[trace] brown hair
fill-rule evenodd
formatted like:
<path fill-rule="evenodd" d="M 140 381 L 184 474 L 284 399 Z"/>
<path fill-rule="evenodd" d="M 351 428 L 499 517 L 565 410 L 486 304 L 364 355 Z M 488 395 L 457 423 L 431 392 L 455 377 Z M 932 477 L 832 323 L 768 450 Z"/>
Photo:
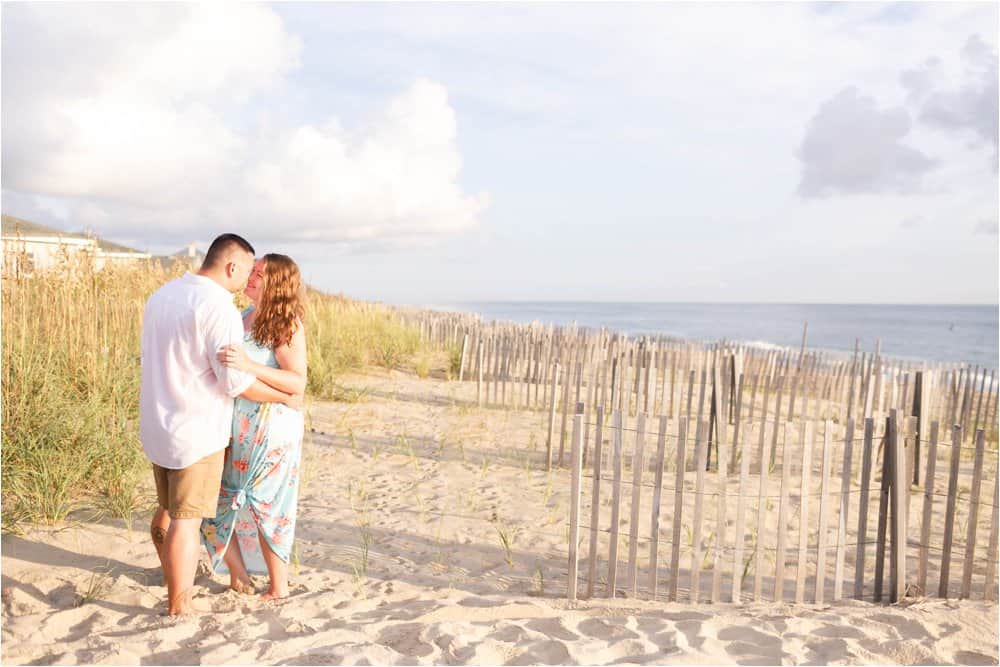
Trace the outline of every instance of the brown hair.
<path fill-rule="evenodd" d="M 289 343 L 304 312 L 301 291 L 301 277 L 299 268 L 291 258 L 285 255 L 270 253 L 263 257 L 264 262 L 262 282 L 252 332 L 253 339 L 260 345 L 276 348 Z"/>

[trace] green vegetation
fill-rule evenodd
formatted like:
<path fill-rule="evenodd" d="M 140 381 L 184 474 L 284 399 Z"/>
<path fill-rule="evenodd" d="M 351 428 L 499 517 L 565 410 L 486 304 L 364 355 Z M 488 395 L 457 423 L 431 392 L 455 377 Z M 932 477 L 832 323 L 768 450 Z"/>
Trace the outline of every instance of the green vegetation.
<path fill-rule="evenodd" d="M 31 278 L 4 278 L 2 284 L 2 530 L 17 531 L 20 523 L 57 523 L 74 510 L 86 507 L 99 514 L 123 518 L 129 526 L 135 512 L 150 508 L 156 500 L 146 493 L 149 467 L 138 439 L 138 412 L 141 320 L 145 301 L 156 288 L 185 271 L 181 265 L 167 272 L 154 263 L 94 271 L 88 264 L 65 260 L 57 271 Z M 374 363 L 389 369 L 407 363 L 420 349 L 419 332 L 402 325 L 389 310 L 310 290 L 307 295 L 306 323 L 308 335 L 309 370 L 307 395 L 333 400 L 345 394 L 335 378 L 342 373 Z"/>

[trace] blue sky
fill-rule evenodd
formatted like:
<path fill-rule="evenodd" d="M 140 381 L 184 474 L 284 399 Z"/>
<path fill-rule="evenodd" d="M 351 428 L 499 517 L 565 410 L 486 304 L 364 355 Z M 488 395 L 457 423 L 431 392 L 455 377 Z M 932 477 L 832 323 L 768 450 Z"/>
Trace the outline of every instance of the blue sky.
<path fill-rule="evenodd" d="M 325 289 L 388 302 L 434 304 L 466 300 L 554 300 L 997 303 L 997 4 L 987 3 L 486 4 L 284 3 L 269 5 L 69 5 L 29 3 L 2 7 L 3 211 L 71 230 L 90 228 L 113 240 L 164 253 L 228 230 L 242 232 L 262 251 L 286 251 L 298 260 L 310 282 Z"/>

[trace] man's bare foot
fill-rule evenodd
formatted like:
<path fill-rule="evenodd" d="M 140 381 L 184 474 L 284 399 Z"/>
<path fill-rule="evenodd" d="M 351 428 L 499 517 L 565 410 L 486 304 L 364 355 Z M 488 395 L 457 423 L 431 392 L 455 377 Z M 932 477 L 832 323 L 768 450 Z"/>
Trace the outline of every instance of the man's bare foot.
<path fill-rule="evenodd" d="M 253 595 L 256 591 L 256 590 L 252 582 L 248 579 L 243 580 L 235 579 L 231 579 L 230 585 L 230 589 L 238 593 L 246 595 Z"/>
<path fill-rule="evenodd" d="M 183 604 L 179 604 L 176 608 L 168 610 L 168 616 L 183 616 L 205 614 L 215 612 L 207 602 L 200 600 L 190 600 Z"/>
<path fill-rule="evenodd" d="M 272 590 L 270 590 L 258 596 L 261 601 L 268 601 L 284 599 L 288 597 L 287 590 L 283 593 Z"/>

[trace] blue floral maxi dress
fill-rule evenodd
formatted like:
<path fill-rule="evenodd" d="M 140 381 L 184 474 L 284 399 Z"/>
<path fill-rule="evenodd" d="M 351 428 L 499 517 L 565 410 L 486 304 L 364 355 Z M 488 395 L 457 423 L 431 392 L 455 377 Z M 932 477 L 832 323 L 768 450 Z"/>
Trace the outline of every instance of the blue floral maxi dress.
<path fill-rule="evenodd" d="M 276 555 L 284 562 L 289 562 L 294 535 L 304 422 L 303 414 L 280 403 L 259 403 L 236 397 L 230 445 L 227 449 L 216 518 L 203 520 L 201 536 L 211 558 L 213 573 L 222 574 L 229 573 L 223 559 L 234 534 L 249 574 L 268 574 L 258 538 L 258 531 Z M 279 369 L 273 349 L 258 345 L 248 333 L 243 341 L 249 359 Z"/>

